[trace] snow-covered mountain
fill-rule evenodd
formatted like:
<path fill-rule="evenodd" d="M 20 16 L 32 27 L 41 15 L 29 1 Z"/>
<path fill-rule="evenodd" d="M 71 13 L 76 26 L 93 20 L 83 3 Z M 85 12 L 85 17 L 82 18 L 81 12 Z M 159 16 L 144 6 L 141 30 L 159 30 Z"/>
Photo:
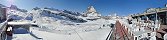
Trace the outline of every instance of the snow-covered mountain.
<path fill-rule="evenodd" d="M 47 19 L 45 21 L 53 20 L 56 21 L 73 22 L 76 23 L 88 22 L 86 20 L 82 20 L 84 19 L 77 17 L 82 15 L 78 12 L 74 12 L 66 10 L 62 10 L 51 8 L 46 8 L 48 7 L 42 8 L 40 8 L 36 7 L 31 10 L 32 11 L 27 12 L 27 10 L 21 9 L 20 10 L 17 6 L 13 5 L 10 5 L 12 6 L 8 8 L 10 9 L 9 16 L 10 14 L 9 18 L 16 20 L 22 20 L 20 19 L 29 20 L 33 20 L 35 22 L 40 20 L 41 19 Z"/>
<path fill-rule="evenodd" d="M 18 8 L 16 5 L 12 5 L 8 8 L 10 8 L 10 10 L 17 10 L 23 12 L 29 12 L 27 10 Z"/>
<path fill-rule="evenodd" d="M 29 13 L 33 14 L 33 18 L 35 22 L 39 20 L 37 19 L 48 19 L 44 21 L 52 21 L 50 20 L 54 21 L 58 21 L 69 22 L 80 23 L 87 22 L 87 21 L 83 19 L 78 17 L 79 16 L 81 16 L 81 14 L 77 12 L 74 12 L 66 10 L 62 10 L 51 8 L 41 8 L 35 7 L 37 8 L 33 8 L 33 10 Z"/>
<path fill-rule="evenodd" d="M 9 12 L 8 16 L 10 17 L 7 17 L 13 20 L 32 20 L 32 18 L 33 16 L 28 13 L 19 11 L 14 10 L 16 11 L 13 11 Z"/>
<path fill-rule="evenodd" d="M 51 8 L 49 8 L 45 7 L 44 9 L 52 10 L 53 11 L 57 11 L 69 14 L 77 16 L 81 16 L 81 13 L 77 12 L 75 12 L 67 10 L 62 10 Z"/>
<path fill-rule="evenodd" d="M 33 17 L 32 14 L 28 13 L 28 11 L 24 9 L 21 9 L 14 5 L 9 6 L 11 7 L 7 7 L 8 9 L 7 13 L 8 11 L 8 18 L 14 20 L 31 20 L 29 21 L 33 20 L 32 17 Z"/>
<path fill-rule="evenodd" d="M 4 5 L 0 4 L 0 7 L 7 7 Z"/>

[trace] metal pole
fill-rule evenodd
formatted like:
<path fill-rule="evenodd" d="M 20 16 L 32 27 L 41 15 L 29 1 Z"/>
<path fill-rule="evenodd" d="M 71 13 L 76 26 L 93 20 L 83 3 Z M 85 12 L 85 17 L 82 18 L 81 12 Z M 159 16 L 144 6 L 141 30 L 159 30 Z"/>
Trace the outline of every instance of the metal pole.
<path fill-rule="evenodd" d="M 156 14 L 155 26 L 157 31 L 157 27 L 159 30 L 158 24 L 158 20 L 157 15 L 158 17 L 157 12 L 157 10 L 155 8 Z"/>
<path fill-rule="evenodd" d="M 166 13 L 166 26 L 167 24 L 167 11 Z M 167 8 L 167 5 L 166 6 Z"/>
<path fill-rule="evenodd" d="M 157 16 L 157 11 L 156 14 L 156 23 L 158 21 Z"/>

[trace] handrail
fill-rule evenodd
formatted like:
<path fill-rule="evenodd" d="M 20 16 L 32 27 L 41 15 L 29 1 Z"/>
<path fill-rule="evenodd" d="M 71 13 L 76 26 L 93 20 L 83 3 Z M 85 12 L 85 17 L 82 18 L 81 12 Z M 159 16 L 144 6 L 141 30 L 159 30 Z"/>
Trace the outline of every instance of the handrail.
<path fill-rule="evenodd" d="M 38 37 L 31 32 L 30 31 L 30 35 L 37 39 L 43 40 L 43 38 Z"/>
<path fill-rule="evenodd" d="M 6 27 L 7 23 L 7 21 L 0 23 L 0 37 L 1 35 L 0 40 L 5 40 L 6 38 L 6 33 L 5 33 L 7 25 Z"/>
<path fill-rule="evenodd" d="M 111 30 L 106 39 L 106 40 L 110 40 L 112 33 L 111 34 L 112 30 L 111 28 Z"/>
<path fill-rule="evenodd" d="M 5 31 L 7 23 L 7 21 L 6 21 L 2 23 L 1 22 L 0 29 L 0 33 L 1 35 L 3 31 Z"/>

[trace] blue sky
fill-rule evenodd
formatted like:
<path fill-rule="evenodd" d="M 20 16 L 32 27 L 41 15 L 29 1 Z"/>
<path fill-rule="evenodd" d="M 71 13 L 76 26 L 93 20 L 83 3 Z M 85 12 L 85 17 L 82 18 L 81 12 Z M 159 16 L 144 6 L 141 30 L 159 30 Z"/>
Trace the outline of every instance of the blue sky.
<path fill-rule="evenodd" d="M 85 12 L 88 6 L 93 5 L 98 12 L 103 15 L 108 15 L 114 13 L 116 13 L 121 16 L 125 16 L 131 14 L 137 13 L 141 13 L 147 9 L 148 8 L 152 8 L 165 7 L 165 4 L 167 4 L 167 0 L 0 0 L 0 3 L 5 5 L 8 6 L 11 4 L 15 5 L 22 9 L 25 9 L 30 10 L 35 7 L 42 7 L 40 8 L 46 7 L 50 7 L 63 10 L 64 9 L 78 12 L 82 13 Z"/>

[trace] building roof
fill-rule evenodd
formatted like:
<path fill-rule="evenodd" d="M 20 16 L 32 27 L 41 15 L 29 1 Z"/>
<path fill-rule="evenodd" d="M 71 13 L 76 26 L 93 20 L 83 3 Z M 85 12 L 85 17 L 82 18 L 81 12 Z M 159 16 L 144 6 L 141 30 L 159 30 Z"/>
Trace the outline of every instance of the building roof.
<path fill-rule="evenodd" d="M 132 15 L 132 17 L 139 16 L 148 15 L 157 13 L 162 12 L 166 12 L 167 11 L 167 7 L 163 8 L 156 8 L 149 10 L 151 9 L 145 10 L 147 11 L 141 14 Z"/>
<path fill-rule="evenodd" d="M 29 22 L 8 22 L 8 25 L 31 25 L 31 23 Z"/>

